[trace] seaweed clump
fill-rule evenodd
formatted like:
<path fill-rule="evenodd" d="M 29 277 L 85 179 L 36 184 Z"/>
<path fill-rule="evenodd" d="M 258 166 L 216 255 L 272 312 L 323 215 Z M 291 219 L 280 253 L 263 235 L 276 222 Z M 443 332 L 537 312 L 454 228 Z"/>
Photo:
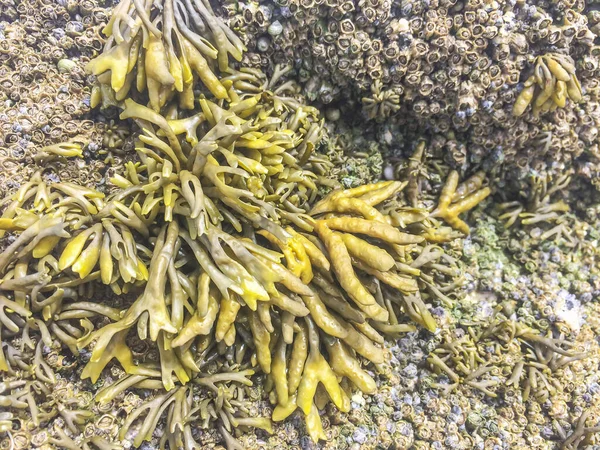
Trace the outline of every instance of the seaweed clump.
<path fill-rule="evenodd" d="M 533 74 L 525 81 L 523 89 L 517 98 L 513 107 L 513 114 L 519 116 L 523 114 L 528 106 L 533 102 L 533 115 L 537 116 L 542 113 L 565 107 L 567 98 L 576 103 L 582 101 L 583 95 L 579 81 L 576 75 L 576 67 L 571 57 L 559 54 L 549 54 L 537 57 Z"/>
<path fill-rule="evenodd" d="M 536 226 L 536 231 L 533 236 L 542 242 L 547 240 L 564 241 L 567 246 L 573 247 L 580 241 L 572 233 L 572 225 L 573 219 L 569 205 L 562 199 L 556 200 L 557 196 L 564 195 L 572 177 L 571 173 L 567 172 L 554 179 L 546 175 L 530 176 L 529 189 L 526 201 L 516 200 L 499 204 L 498 208 L 502 212 L 498 218 L 504 222 L 504 227 L 509 228 L 516 224 L 530 228 Z"/>
<path fill-rule="evenodd" d="M 245 48 L 240 39 L 215 15 L 209 2 L 204 0 L 190 2 L 168 0 L 157 2 L 123 0 L 115 7 L 111 18 L 102 31 L 108 38 L 101 55 L 89 62 L 86 69 L 98 77 L 98 82 L 92 92 L 91 106 L 95 107 L 101 102 L 106 106 L 112 105 L 136 94 L 146 93 L 152 108 L 157 112 L 172 98 L 176 96 L 180 109 L 194 109 L 194 84 L 198 80 L 218 99 L 225 99 L 228 95 L 212 67 L 216 62 L 221 72 L 228 70 L 230 56 L 239 61 Z"/>
<path fill-rule="evenodd" d="M 445 267 L 442 250 L 426 241 L 431 229 L 426 212 L 403 211 L 397 195 L 407 183 L 385 182 L 331 193 L 305 214 L 292 209 L 300 206 L 275 201 L 271 207 L 235 181 L 253 175 L 209 154 L 199 178 L 191 170 L 184 169 L 174 150 L 150 128 L 145 128 L 137 149 L 140 161 L 112 179 L 119 188 L 109 196 L 66 183 L 45 184 L 38 176 L 14 195 L 2 218 L 2 229 L 16 233 L 16 238 L 0 256 L 3 277 L 0 288 L 16 300 L 2 299 L 10 313 L 3 322 L 14 335 L 31 315 L 76 355 L 93 342 L 91 357 L 81 375 L 95 382 L 113 357 L 129 375 L 97 394 L 96 401 L 105 402 L 129 387 L 153 387 L 167 391 L 154 406 L 167 410 L 177 397 L 187 398 L 190 393 L 172 394 L 181 384 L 202 383 L 202 364 L 230 351 L 238 364 L 256 366 L 269 376 L 277 405 L 272 418 L 282 420 L 299 407 L 306 414 L 308 431 L 315 440 L 323 437 L 317 411 L 329 397 L 342 412 L 349 409 L 348 386 L 355 385 L 368 394 L 375 391 L 375 380 L 360 367 L 358 354 L 375 364 L 384 362 L 383 339 L 415 328 L 398 322 L 403 313 L 430 330 L 437 327 L 419 291 L 446 298 L 435 284 L 445 283 L 444 292 L 456 285 L 457 270 Z M 135 328 L 140 339 L 157 342 L 157 362 L 135 363 L 127 334 Z M 138 298 L 123 309 L 85 300 L 104 283 L 116 294 L 131 293 Z M 245 420 L 230 410 L 229 415 L 211 415 L 225 431 Z M 261 163 L 218 145 L 231 161 L 246 161 L 245 167 L 261 168 Z M 124 116 L 133 108 L 147 117 L 154 117 L 148 108 L 128 102 Z M 218 170 L 233 174 L 228 183 L 214 173 Z M 325 385 L 328 395 L 318 394 L 318 383 Z M 207 102 L 217 116 L 226 112 Z M 11 368 L 3 356 L 4 371 Z M 193 149 L 206 144 L 203 137 Z"/>
<path fill-rule="evenodd" d="M 498 313 L 486 324 L 467 323 L 466 333 L 460 338 L 447 336 L 444 343 L 428 356 L 428 363 L 440 373 L 445 373 L 453 383 L 448 385 L 433 384 L 447 394 L 457 387 L 460 382 L 483 392 L 490 397 L 497 397 L 496 391 L 500 385 L 506 390 L 513 386 L 520 388 L 523 401 L 527 401 L 530 395 L 534 396 L 538 402 L 542 403 L 550 399 L 559 389 L 563 389 L 559 382 L 551 377 L 557 370 L 575 361 L 585 358 L 588 354 L 584 352 L 577 352 L 571 348 L 575 345 L 561 337 L 545 336 L 536 329 L 507 318 L 502 313 Z M 506 352 L 498 346 L 508 350 L 511 356 L 503 360 L 489 356 L 490 352 L 499 355 Z M 519 356 L 512 354 L 516 349 Z M 507 376 L 502 382 L 502 375 Z"/>
<path fill-rule="evenodd" d="M 316 150 L 323 136 L 323 119 L 280 79 L 285 67 L 269 79 L 258 70 L 228 68 L 229 54 L 238 60 L 241 49 L 234 35 L 214 16 L 207 2 L 165 2 L 162 7 L 123 0 L 116 8 L 105 32 L 110 35 L 104 52 L 87 66 L 98 78 L 91 103 L 121 108 L 120 119 L 133 119 L 141 129 L 134 144 L 137 158 L 114 170 L 105 193 L 70 182 L 46 180 L 41 169 L 12 196 L 6 199 L 0 222 L 1 234 L 10 233 L 7 247 L 0 254 L 0 320 L 3 338 L 26 338 L 33 329 L 49 347 L 56 341 L 76 355 L 90 356 L 80 375 L 96 383 L 113 358 L 124 372 L 117 382 L 103 387 L 94 398 L 101 407 L 131 389 L 151 389 L 154 394 L 143 403 L 131 406 L 118 438 L 138 446 L 149 439 L 164 414 L 167 426 L 161 446 L 196 448 L 191 423 L 218 428 L 229 449 L 241 448 L 233 434 L 235 428 L 258 427 L 271 432 L 271 420 L 250 415 L 247 400 L 252 374 L 259 369 L 268 379 L 264 385 L 275 407 L 272 418 L 279 422 L 297 410 L 303 411 L 308 432 L 314 441 L 325 438 L 319 412 L 330 401 L 342 412 L 350 410 L 350 395 L 354 387 L 370 395 L 377 389 L 373 376 L 361 365 L 385 362 L 384 339 L 416 329 L 412 324 L 401 323 L 404 316 L 432 332 L 438 327 L 429 309 L 433 301 L 450 302 L 447 295 L 462 283 L 459 267 L 440 245 L 470 232 L 458 216 L 475 206 L 490 193 L 481 180 L 459 185 L 457 172 L 451 172 L 436 209 L 407 205 L 402 196 L 410 181 L 384 181 L 331 192 L 321 199 L 320 192 L 337 186 L 326 177 L 333 164 Z M 43 164 L 82 156 L 80 144 L 65 143 L 43 148 L 34 161 Z M 91 419 L 90 411 L 68 410 L 56 407 L 73 433 Z M 0 370 L 13 373 L 18 362 L 1 345 Z M 141 341 L 153 350 L 153 356 L 139 359 L 135 350 Z M 119 298 L 115 302 L 94 301 L 108 289 Z M 70 437 L 60 431 L 57 444 L 75 449 Z M 197 77 L 208 92 L 198 98 L 193 87 Z M 14 406 L 20 408 L 28 391 L 15 397 Z M 219 63 L 212 69 L 202 54 Z M 199 110 L 189 112 L 198 100 Z"/>
<path fill-rule="evenodd" d="M 149 439 L 163 412 L 167 415 L 169 445 L 195 446 L 188 426 L 198 407 L 204 424 L 216 423 L 229 448 L 238 448 L 230 431 L 236 427 L 257 426 L 270 431 L 269 421 L 248 418 L 239 391 L 250 382 L 247 377 L 258 369 L 268 376 L 267 388 L 276 407 L 272 419 L 281 421 L 299 408 L 305 415 L 308 432 L 315 441 L 324 437 L 318 410 L 330 401 L 341 411 L 349 411 L 352 385 L 369 394 L 376 390 L 375 380 L 361 366 L 361 357 L 376 365 L 384 362 L 383 338 L 413 330 L 415 326 L 399 323 L 404 314 L 431 331 L 437 326 L 424 299 L 442 298 L 459 284 L 460 272 L 437 244 L 456 236 L 438 232 L 437 214 L 460 231 L 469 232 L 456 217 L 478 203 L 487 193 L 454 210 L 450 205 L 454 191 L 465 191 L 453 173 L 436 214 L 406 206 L 400 196 L 407 182 L 387 181 L 334 192 L 318 201 L 317 192 L 331 163 L 315 151 L 323 129 L 316 110 L 287 95 L 255 70 L 241 70 L 220 78 L 228 102 L 199 99 L 201 111 L 190 116 L 174 100 L 163 115 L 129 98 L 122 103 L 121 119 L 133 118 L 142 129 L 135 146 L 138 159 L 114 174 L 108 194 L 66 182 L 48 183 L 38 174 L 7 201 L 0 225 L 15 237 L 0 255 L 1 291 L 7 294 L 3 323 L 11 336 L 22 332 L 30 318 L 76 355 L 91 346 L 91 356 L 81 375 L 96 382 L 109 362 L 116 358 L 126 375 L 95 395 L 101 405 L 130 388 L 152 388 L 157 394 L 130 414 L 125 430 L 138 418 L 147 415 L 142 428 L 135 433 L 134 445 Z M 104 284 L 116 295 L 130 294 L 135 300 L 112 306 L 92 301 Z M 137 362 L 130 344 L 132 335 L 156 348 L 156 358 Z M 44 150 L 40 158 L 77 156 L 77 147 L 66 144 Z M 190 385 L 206 386 L 216 396 L 212 404 L 198 404 Z M 204 373 L 205 363 L 231 357 L 236 364 L 211 374 Z M 12 370 L 8 359 L 3 355 L 3 370 Z"/>

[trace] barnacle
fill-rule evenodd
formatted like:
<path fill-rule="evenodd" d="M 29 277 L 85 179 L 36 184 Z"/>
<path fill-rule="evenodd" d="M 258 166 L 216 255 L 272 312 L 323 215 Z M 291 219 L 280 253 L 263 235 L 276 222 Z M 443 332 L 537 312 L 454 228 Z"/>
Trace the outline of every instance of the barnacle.
<path fill-rule="evenodd" d="M 576 74 L 576 69 L 573 59 L 567 55 L 551 53 L 537 57 L 533 73 L 525 82 L 522 90 L 516 100 L 513 107 L 513 115 L 521 116 L 530 104 L 533 104 L 533 114 L 537 116 L 542 113 L 565 107 L 567 98 L 576 103 L 582 102 L 583 98 L 581 86 Z"/>
<path fill-rule="evenodd" d="M 294 65 L 299 74 L 295 79 L 304 95 L 336 110 L 343 104 L 344 115 L 333 113 L 336 129 L 359 115 L 374 118 L 385 125 L 365 124 L 353 127 L 361 131 L 357 144 L 375 143 L 385 155 L 396 156 L 404 142 L 415 142 L 423 136 L 423 130 L 432 130 L 436 143 L 431 153 L 464 170 L 499 170 L 501 180 L 519 178 L 529 170 L 543 167 L 557 174 L 563 169 L 554 163 L 558 160 L 569 166 L 580 160 L 581 149 L 591 146 L 598 127 L 594 112 L 598 87 L 594 74 L 598 67 L 598 54 L 592 37 L 599 29 L 596 19 L 588 20 L 586 10 L 565 5 L 565 14 L 557 16 L 546 5 L 509 10 L 496 3 L 484 12 L 466 9 L 456 13 L 447 5 L 428 5 L 420 0 L 408 0 L 396 9 L 393 2 L 375 1 L 368 5 L 344 1 L 322 7 L 309 0 L 285 5 L 283 10 L 269 8 L 277 36 L 268 35 L 268 21 L 254 19 L 258 6 L 249 3 L 239 8 L 227 7 L 229 25 L 243 36 L 248 48 L 243 58 L 244 65 L 270 71 L 283 61 Z M 569 92 L 555 98 L 566 106 L 546 115 L 543 120 L 527 114 L 528 107 L 520 118 L 511 114 L 530 92 L 523 85 L 538 60 L 547 66 L 556 62 L 562 67 L 577 68 L 572 80 L 574 100 L 580 96 L 576 79 L 580 82 L 586 105 L 567 100 Z M 571 132 L 555 138 L 551 154 L 525 147 L 537 133 L 549 130 L 561 134 L 565 123 L 572 123 Z M 596 171 L 594 161 L 585 176 L 592 180 Z M 358 164 L 363 171 L 372 166 L 364 160 Z M 517 192 L 519 183 L 507 184 L 511 192 Z M 348 187 L 359 174 L 344 179 Z M 535 84 L 533 96 L 543 89 Z"/>

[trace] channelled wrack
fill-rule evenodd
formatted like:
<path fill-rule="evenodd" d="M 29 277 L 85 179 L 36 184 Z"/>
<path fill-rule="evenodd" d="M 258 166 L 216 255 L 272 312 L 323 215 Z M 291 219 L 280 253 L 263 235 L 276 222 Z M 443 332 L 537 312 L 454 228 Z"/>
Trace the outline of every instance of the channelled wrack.
<path fill-rule="evenodd" d="M 171 100 L 176 99 L 180 108 L 189 110 L 194 109 L 194 85 L 198 80 L 218 99 L 227 99 L 227 91 L 215 72 L 228 70 L 230 56 L 239 61 L 245 48 L 241 41 L 213 11 L 209 2 L 205 0 L 163 0 L 150 2 L 142 0 L 122 0 L 115 8 L 111 17 L 103 32 L 108 38 L 102 54 L 90 62 L 86 69 L 99 78 L 92 92 L 92 108 L 102 102 L 106 106 L 115 105 L 127 98 L 146 93 L 151 107 L 157 112 Z M 214 69 L 214 63 L 218 64 L 218 69 Z"/>
<path fill-rule="evenodd" d="M 162 405 L 160 410 L 196 408 L 189 386 L 205 386 L 207 376 L 202 367 L 230 353 L 236 364 L 228 373 L 244 373 L 243 382 L 258 368 L 268 376 L 267 388 L 275 405 L 273 420 L 283 420 L 298 408 L 305 414 L 308 431 L 315 440 L 324 437 L 318 412 L 330 399 L 342 412 L 349 409 L 349 393 L 354 386 L 366 393 L 374 393 L 377 384 L 363 366 L 365 361 L 380 365 L 385 359 L 383 339 L 415 328 L 400 321 L 404 314 L 431 331 L 437 326 L 425 303 L 435 298 L 445 299 L 460 273 L 438 244 L 448 234 L 435 234 L 440 223 L 425 210 L 404 205 L 401 194 L 407 182 L 391 181 L 336 191 L 314 203 L 317 176 L 308 169 L 321 163 L 320 156 L 312 153 L 302 167 L 295 155 L 314 119 L 301 108 L 278 120 L 268 102 L 260 105 L 254 95 L 223 108 L 206 100 L 200 122 L 204 129 L 194 146 L 188 144 L 179 120 L 168 121 L 129 99 L 122 114 L 146 125 L 137 143 L 138 163 L 129 163 L 111 180 L 117 188 L 110 195 L 64 182 L 46 183 L 39 172 L 8 201 L 0 225 L 16 237 L 0 256 L 2 324 L 14 336 L 28 323 L 35 330 L 51 333 L 75 354 L 89 345 L 93 352 L 81 375 L 96 381 L 109 362 L 116 358 L 128 376 L 98 393 L 95 400 L 104 403 L 128 388 L 156 388 L 156 394 L 144 408 Z M 252 422 L 244 412 L 215 400 L 206 416 L 219 427 L 228 441 L 232 425 L 270 427 L 267 422 Z M 128 344 L 132 333 L 155 344 L 160 357 L 158 363 L 137 363 Z M 138 297 L 123 310 L 93 300 L 105 284 L 115 293 L 133 293 Z M 435 216 L 453 217 L 442 200 Z M 298 115 L 302 115 L 304 126 L 296 132 L 290 131 Z M 136 439 L 136 445 L 153 434 L 144 428 Z M 250 188 L 250 181 L 264 187 L 256 192 Z M 78 156 L 66 147 L 57 153 Z M 10 369 L 2 353 L 0 368 Z M 182 427 L 181 439 L 193 439 Z M 467 193 L 467 185 L 451 188 Z"/>
<path fill-rule="evenodd" d="M 525 82 L 523 89 L 517 98 L 513 107 L 513 115 L 522 116 L 531 103 L 534 116 L 565 107 L 567 99 L 579 104 L 583 99 L 583 95 L 580 83 L 576 75 L 576 68 L 571 56 L 559 54 L 548 54 L 537 57 L 533 73 Z"/>
<path fill-rule="evenodd" d="M 0 330 L 2 339 L 35 335 L 50 348 L 54 339 L 77 355 L 88 347 L 92 353 L 81 375 L 95 383 L 114 358 L 127 374 L 96 393 L 95 401 L 106 404 L 130 388 L 152 390 L 152 395 L 128 414 L 118 439 L 132 439 L 135 447 L 152 438 L 154 427 L 167 417 L 161 446 L 199 448 L 191 426 L 217 427 L 229 449 L 242 448 L 234 436 L 234 428 L 258 427 L 271 431 L 270 419 L 251 417 L 246 391 L 256 370 L 267 375 L 264 387 L 274 405 L 273 420 L 283 420 L 298 409 L 304 414 L 308 432 L 315 441 L 325 437 L 318 411 L 330 401 L 342 411 L 349 411 L 349 395 L 354 388 L 373 394 L 377 385 L 365 365 L 385 362 L 384 339 L 415 329 L 404 317 L 433 332 L 437 325 L 427 306 L 437 299 L 445 304 L 462 279 L 458 263 L 439 246 L 470 231 L 460 217 L 490 194 L 480 173 L 459 185 L 457 172 L 450 173 L 436 208 L 426 209 L 419 201 L 418 170 L 405 181 L 388 181 L 332 192 L 321 199 L 320 193 L 336 184 L 327 177 L 333 164 L 316 150 L 325 130 L 316 108 L 305 105 L 290 82 L 282 82 L 286 69 L 279 68 L 270 80 L 258 70 L 228 68 L 228 57 L 238 58 L 243 49 L 234 34 L 221 23 L 205 0 L 151 2 L 122 0 L 104 31 L 109 36 L 104 53 L 87 66 L 98 78 L 91 103 L 121 108 L 120 119 L 133 119 L 140 129 L 134 146 L 138 157 L 117 170 L 106 193 L 64 181 L 47 181 L 42 168 L 12 196 L 3 201 L 0 234 L 12 233 L 0 258 Z M 40 165 L 82 155 L 81 147 L 73 143 L 45 147 L 36 160 Z M 139 361 L 131 347 L 143 340 L 158 356 Z M 1 350 L 0 371 L 14 372 L 15 358 Z M 73 440 L 61 432 L 55 439 L 69 449 Z M 120 303 L 105 302 L 107 288 L 120 298 Z M 87 416 L 79 414 L 72 426 L 84 425 Z M 206 95 L 198 98 L 193 88 L 200 84 Z"/>

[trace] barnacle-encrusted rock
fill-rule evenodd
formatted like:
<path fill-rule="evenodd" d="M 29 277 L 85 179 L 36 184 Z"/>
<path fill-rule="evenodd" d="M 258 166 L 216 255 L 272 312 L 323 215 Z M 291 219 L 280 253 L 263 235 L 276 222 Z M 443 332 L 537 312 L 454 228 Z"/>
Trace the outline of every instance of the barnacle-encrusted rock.
<path fill-rule="evenodd" d="M 433 144 L 430 151 L 459 170 L 493 170 L 500 174 L 493 181 L 515 192 L 521 187 L 515 181 L 525 181 L 530 169 L 559 175 L 562 169 L 575 168 L 585 177 L 593 181 L 598 171 L 597 133 L 598 125 L 598 54 L 594 45 L 600 17 L 593 8 L 581 1 L 534 5 L 501 1 L 482 6 L 480 2 L 467 2 L 459 7 L 452 2 L 416 0 L 390 1 L 296 1 L 274 2 L 264 0 L 225 6 L 230 25 L 241 32 L 248 49 L 242 62 L 269 71 L 274 64 L 291 63 L 307 97 L 323 104 L 342 104 L 346 111 L 353 105 L 356 112 L 348 117 L 357 117 L 362 108 L 366 117 L 382 123 L 371 136 L 372 142 L 387 133 L 404 138 L 407 143 L 427 136 Z M 267 51 L 256 51 L 258 40 L 275 21 L 281 25 L 282 33 L 271 37 Z M 407 157 L 410 151 L 395 139 L 393 145 L 385 145 L 393 156 Z M 559 76 L 539 74 L 528 82 L 529 75 L 550 65 Z M 548 133 L 549 145 L 538 145 L 537 137 Z M 554 92 L 554 101 L 545 101 Z M 536 95 L 545 88 L 545 96 Z M 531 100 L 535 107 L 526 109 Z"/>
<path fill-rule="evenodd" d="M 499 215 L 518 224 L 494 235 L 481 218 L 472 240 L 454 239 L 470 232 L 462 215 L 491 193 L 482 170 L 459 185 L 455 159 L 468 162 L 472 150 L 462 132 L 441 127 L 402 152 L 386 154 L 386 182 L 378 182 L 383 162 L 380 149 L 405 143 L 388 120 L 403 118 L 405 94 L 425 124 L 437 77 L 412 65 L 405 82 L 392 87 L 378 73 L 379 42 L 365 43 L 375 27 L 346 20 L 355 10 L 376 25 L 403 4 L 344 4 L 344 15 L 336 18 L 353 54 L 367 56 L 373 82 L 360 88 L 371 94 L 357 96 L 374 120 L 366 126 L 383 131 L 371 142 L 360 127 L 326 146 L 320 145 L 325 127 L 316 109 L 305 105 L 291 64 L 274 65 L 271 78 L 254 68 L 228 68 L 224 74 L 207 58 L 210 72 L 186 95 L 199 109 L 187 112 L 182 92 L 164 77 L 156 100 L 157 78 L 116 101 L 110 73 L 101 73 L 99 89 L 110 117 L 119 112 L 140 126 L 136 134 L 128 122 L 98 122 L 90 129 L 68 129 L 27 150 L 24 160 L 15 152 L 6 172 L 27 161 L 33 173 L 6 187 L 16 193 L 2 201 L 0 269 L 0 405 L 0 447 L 13 448 L 115 449 L 146 445 L 159 448 L 213 447 L 220 438 L 229 449 L 310 445 L 287 417 L 297 411 L 313 439 L 328 439 L 325 448 L 388 446 L 423 448 L 492 448 L 501 444 L 517 448 L 562 445 L 566 448 L 597 443 L 597 400 L 595 338 L 598 285 L 596 207 L 591 199 L 575 204 L 570 170 L 559 177 L 536 173 L 518 205 L 511 202 Z M 186 17 L 174 21 L 218 46 L 212 28 L 198 25 L 205 15 L 216 16 L 206 2 L 155 2 L 146 9 L 150 25 L 137 13 L 144 10 L 135 2 L 118 6 L 122 33 L 138 26 L 150 45 L 136 48 L 153 59 L 161 48 L 151 27 L 164 34 L 170 11 Z M 39 18 L 25 0 L 15 7 L 0 3 L 2 17 L 20 16 L 25 30 L 33 29 L 44 14 L 46 30 L 56 19 L 65 32 L 58 44 L 77 65 L 52 63 L 63 71 L 49 76 L 81 76 L 74 40 L 87 28 L 95 4 L 87 0 L 40 6 Z M 279 14 L 276 9 L 249 2 L 241 6 L 248 20 L 268 30 L 256 43 L 262 58 L 270 58 L 281 36 L 289 32 L 285 21 L 269 23 Z M 305 84 L 314 98 L 335 101 L 339 85 L 311 76 Z M 553 139 L 567 131 L 550 124 L 531 141 L 532 151 L 555 152 Z M 399 36 L 388 55 L 403 51 L 410 21 L 393 19 L 391 31 Z M 575 55 L 564 47 L 541 48 L 515 71 L 527 75 L 537 55 Z M 462 88 L 459 101 L 467 112 L 478 108 L 477 82 Z M 476 23 L 483 10 L 471 4 L 450 12 Z M 331 105 L 325 116 L 345 127 L 346 105 Z M 102 178 L 93 160 L 96 152 L 114 166 Z M 540 117 L 579 108 L 594 112 L 589 100 Z M 593 155 L 594 125 L 582 132 Z M 487 315 L 496 298 L 505 317 Z M 510 87 L 502 109 L 510 111 L 515 98 Z M 52 107 L 59 108 L 80 91 L 59 97 Z M 576 73 L 586 86 L 590 77 L 577 62 Z M 462 298 L 462 287 L 489 289 Z M 476 263 L 465 268 L 458 259 L 466 252 Z M 27 135 L 27 125 L 9 136 L 12 142 Z M 174 50 L 177 61 L 182 54 L 180 27 Z M 481 393 L 502 397 L 491 408 Z M 89 66 L 97 68 L 112 60 L 105 54 Z M 433 126 L 442 103 L 433 100 Z M 524 47 L 517 33 L 508 46 Z M 247 433 L 254 426 L 274 435 Z M 147 69 L 137 63 L 126 76 Z M 422 327 L 440 333 L 408 333 Z M 291 14 L 311 5 L 290 5 Z M 584 57 L 585 69 L 593 68 L 593 59 Z M 461 25 L 461 37 L 474 32 Z M 117 52 L 110 37 L 107 52 Z M 402 131 L 410 141 L 413 127 Z M 23 88 L 18 95 L 36 95 Z"/>
<path fill-rule="evenodd" d="M 32 163 L 40 147 L 63 141 L 74 141 L 93 144 L 101 138 L 103 124 L 86 116 L 90 111 L 88 98 L 91 89 L 82 66 L 102 48 L 103 42 L 98 33 L 108 18 L 106 9 L 93 0 L 78 2 L 87 5 L 83 8 L 67 8 L 67 2 L 48 3 L 43 1 L 26 0 L 17 4 L 11 1 L 2 3 L 0 10 L 0 97 L 3 106 L 0 115 L 0 192 L 2 197 L 18 189 L 20 185 L 27 182 L 35 170 Z M 86 159 L 87 168 L 83 171 L 84 159 L 71 160 L 68 165 L 55 166 L 52 162 L 48 164 L 44 175 L 77 181 L 86 185 L 96 185 L 101 181 L 103 164 L 90 158 L 88 153 Z"/>

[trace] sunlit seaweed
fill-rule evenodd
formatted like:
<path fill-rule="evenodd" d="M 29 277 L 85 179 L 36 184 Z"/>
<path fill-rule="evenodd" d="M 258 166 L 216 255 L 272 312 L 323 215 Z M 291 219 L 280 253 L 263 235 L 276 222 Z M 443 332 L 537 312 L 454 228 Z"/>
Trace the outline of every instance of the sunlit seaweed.
<path fill-rule="evenodd" d="M 218 99 L 228 99 L 228 94 L 218 77 L 218 71 L 228 70 L 230 56 L 239 61 L 245 48 L 239 38 L 215 15 L 209 2 L 205 0 L 184 1 L 180 0 L 148 1 L 142 0 L 122 0 L 115 8 L 111 17 L 103 32 L 108 38 L 102 54 L 88 64 L 87 70 L 98 77 L 98 83 L 92 91 L 92 108 L 101 103 L 106 107 L 133 96 L 135 92 L 146 93 L 151 106 L 157 113 L 174 95 L 182 109 L 194 109 L 194 85 L 197 79 Z"/>
<path fill-rule="evenodd" d="M 565 107 L 567 98 L 576 103 L 581 102 L 583 98 L 581 86 L 577 77 L 575 64 L 571 56 L 553 53 L 537 57 L 533 73 L 524 83 L 524 87 L 514 103 L 512 115 L 521 116 L 530 104 L 533 104 L 533 116 Z"/>
<path fill-rule="evenodd" d="M 421 289 L 443 302 L 447 291 L 457 285 L 458 270 L 446 270 L 442 251 L 427 244 L 427 215 L 419 215 L 400 232 L 398 219 L 384 213 L 395 209 L 405 182 L 384 182 L 332 193 L 306 211 L 301 208 L 311 204 L 310 198 L 300 197 L 287 205 L 275 196 L 266 204 L 242 182 L 256 173 L 263 160 L 243 155 L 250 142 L 244 133 L 217 135 L 218 127 L 244 127 L 244 119 L 205 100 L 214 125 L 191 149 L 176 137 L 173 128 L 147 108 L 128 100 L 123 115 L 159 123 L 164 139 L 148 124 L 137 147 L 140 164 L 127 163 L 124 172 L 112 178 L 118 189 L 108 196 L 65 183 L 47 184 L 38 176 L 16 193 L 2 220 L 3 227 L 19 236 L 0 256 L 1 289 L 17 297 L 26 292 L 31 300 L 27 307 L 11 303 L 10 308 L 26 317 L 33 312 L 41 316 L 52 333 L 74 353 L 94 342 L 91 358 L 81 375 L 95 380 L 114 357 L 132 377 L 131 383 L 119 384 L 123 389 L 159 377 L 171 400 L 172 390 L 200 378 L 199 351 L 212 343 L 220 348 L 246 346 L 250 336 L 252 359 L 272 379 L 277 406 L 273 419 L 282 420 L 299 407 L 306 415 L 308 431 L 315 440 L 322 436 L 316 407 L 323 407 L 323 400 L 317 400 L 317 385 L 322 382 L 337 407 L 346 412 L 350 402 L 337 377 L 345 377 L 363 391 L 374 392 L 374 380 L 360 368 L 356 353 L 376 364 L 383 362 L 382 337 L 409 331 L 414 327 L 398 323 L 402 312 L 432 331 L 437 327 L 420 295 Z M 140 338 L 157 341 L 161 365 L 135 364 L 125 336 L 135 327 Z M 102 283 L 117 293 L 139 293 L 136 301 L 123 311 L 85 300 Z M 104 316 L 112 323 L 96 329 L 93 322 Z M 258 147 L 269 149 L 279 144 L 266 141 Z M 199 154 L 206 148 L 213 148 L 203 159 Z M 102 391 L 96 396 L 99 401 L 108 395 Z M 217 151 L 226 156 L 218 164 Z M 219 142 L 228 138 L 227 148 Z"/>

